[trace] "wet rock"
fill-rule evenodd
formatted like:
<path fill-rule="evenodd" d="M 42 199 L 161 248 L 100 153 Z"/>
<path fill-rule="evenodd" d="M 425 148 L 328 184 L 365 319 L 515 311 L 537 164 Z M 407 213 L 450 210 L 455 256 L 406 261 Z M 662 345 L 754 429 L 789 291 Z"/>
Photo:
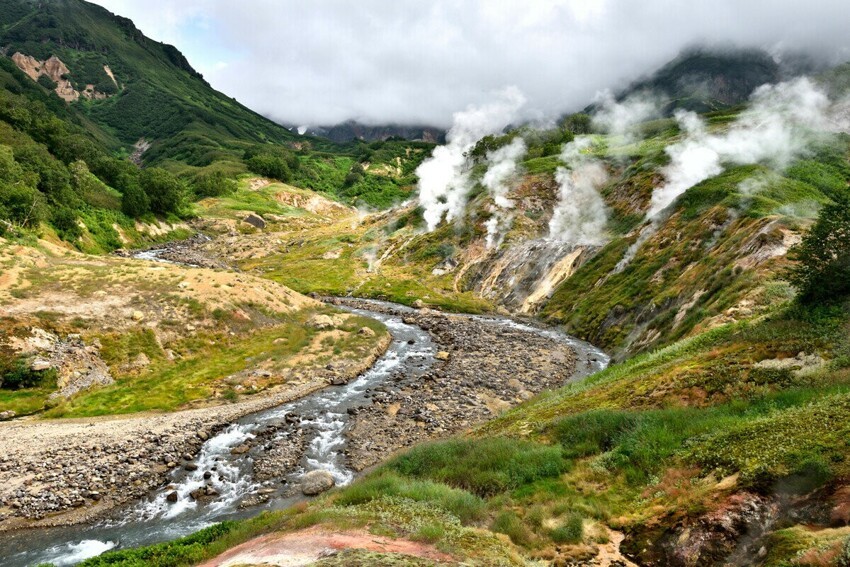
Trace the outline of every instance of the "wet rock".
<path fill-rule="evenodd" d="M 184 469 L 187 471 L 192 472 L 198 470 L 198 465 L 194 463 L 190 462 L 185 464 Z"/>
<path fill-rule="evenodd" d="M 170 503 L 176 503 L 179 499 L 179 494 L 175 491 L 171 491 L 166 497 L 166 501 Z"/>
<path fill-rule="evenodd" d="M 333 488 L 335 484 L 334 478 L 329 472 L 322 470 L 314 470 L 301 477 L 301 489 L 303 494 L 310 496 L 317 495 Z"/>
<path fill-rule="evenodd" d="M 238 446 L 231 449 L 231 454 L 234 455 L 239 455 L 247 453 L 250 449 L 250 446 L 246 444 L 243 444 Z"/>

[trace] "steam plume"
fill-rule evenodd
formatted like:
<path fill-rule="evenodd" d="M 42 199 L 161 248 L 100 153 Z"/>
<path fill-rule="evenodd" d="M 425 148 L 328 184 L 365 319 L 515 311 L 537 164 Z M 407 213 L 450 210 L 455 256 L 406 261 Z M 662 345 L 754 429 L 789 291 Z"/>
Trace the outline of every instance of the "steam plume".
<path fill-rule="evenodd" d="M 598 129 L 615 136 L 625 136 L 627 141 L 632 141 L 636 126 L 646 121 L 660 116 L 660 104 L 657 97 L 648 92 L 635 94 L 630 96 L 622 102 L 617 102 L 609 89 L 597 94 L 596 99 L 598 107 L 592 118 L 593 125 Z"/>
<path fill-rule="evenodd" d="M 841 128 L 832 112 L 829 98 L 806 77 L 791 82 L 764 86 L 756 90 L 752 98 L 752 105 L 727 132 L 709 135 L 701 118 L 691 112 L 678 112 L 675 116 L 686 135 L 684 140 L 667 148 L 671 161 L 663 171 L 667 182 L 654 191 L 648 217 L 654 220 L 687 189 L 722 172 L 725 164 L 742 164 L 765 163 L 781 170 L 803 153 L 814 140 L 817 133 Z"/>
<path fill-rule="evenodd" d="M 514 202 L 507 196 L 518 175 L 518 161 L 527 151 L 526 143 L 522 138 L 516 137 L 508 145 L 487 154 L 488 168 L 481 182 L 487 189 L 494 201 L 494 215 L 486 222 L 487 232 L 486 246 L 492 248 L 501 244 L 504 234 L 510 227 L 513 217 L 508 211 L 514 207 Z"/>
<path fill-rule="evenodd" d="M 417 170 L 420 201 L 423 208 L 428 231 L 434 230 L 444 217 L 449 222 L 460 216 L 464 210 L 471 185 L 469 168 L 466 154 L 484 136 L 500 132 L 518 117 L 518 112 L 525 103 L 525 96 L 515 87 L 509 87 L 500 93 L 496 100 L 481 106 L 472 106 L 461 112 L 455 113 L 453 117 L 454 123 L 447 135 L 447 144 L 436 148 L 431 157 L 423 162 Z"/>
<path fill-rule="evenodd" d="M 607 218 L 607 210 L 599 189 L 609 178 L 601 161 L 583 153 L 591 144 L 591 138 L 581 136 L 564 146 L 561 158 L 566 167 L 559 167 L 556 172 L 556 179 L 559 185 L 559 200 L 549 225 L 550 238 L 579 245 L 599 245 L 605 241 Z"/>
<path fill-rule="evenodd" d="M 657 231 L 669 206 L 681 195 L 691 187 L 723 172 L 726 165 L 738 165 L 762 163 L 780 170 L 805 153 L 808 147 L 824 133 L 847 129 L 847 120 L 839 105 L 833 105 L 825 93 L 805 77 L 789 82 L 762 86 L 753 93 L 750 106 L 727 131 L 715 134 L 709 133 L 704 121 L 692 112 L 680 111 L 675 114 L 685 139 L 665 149 L 671 161 L 662 171 L 667 182 L 654 190 L 647 216 L 651 223 L 643 228 L 636 242 L 629 248 L 617 267 L 621 271 L 632 259 L 641 245 Z M 745 198 L 751 196 L 756 186 L 746 186 Z"/>

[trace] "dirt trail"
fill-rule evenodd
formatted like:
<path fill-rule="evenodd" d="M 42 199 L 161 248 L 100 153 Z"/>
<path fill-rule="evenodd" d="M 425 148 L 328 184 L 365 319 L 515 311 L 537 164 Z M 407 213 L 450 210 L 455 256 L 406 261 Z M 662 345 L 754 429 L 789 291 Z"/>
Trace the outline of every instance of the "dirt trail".
<path fill-rule="evenodd" d="M 253 539 L 236 547 L 213 559 L 203 563 L 198 567 L 233 567 L 241 565 L 270 565 L 282 567 L 299 567 L 309 565 L 325 557 L 332 556 L 344 549 L 355 549 L 411 556 L 437 561 L 453 561 L 452 556 L 438 551 L 431 545 L 403 539 L 392 539 L 371 534 L 365 531 L 328 532 L 320 528 L 313 528 L 299 532 L 282 534 L 272 534 Z"/>

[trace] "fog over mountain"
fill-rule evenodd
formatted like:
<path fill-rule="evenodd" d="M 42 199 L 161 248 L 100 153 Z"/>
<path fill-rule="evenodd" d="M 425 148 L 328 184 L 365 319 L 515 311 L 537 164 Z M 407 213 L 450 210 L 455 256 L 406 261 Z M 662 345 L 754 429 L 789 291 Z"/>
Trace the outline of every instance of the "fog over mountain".
<path fill-rule="evenodd" d="M 795 1 L 720 0 L 686 4 L 672 0 L 565 0 L 533 2 L 518 0 L 453 2 L 449 0 L 388 2 L 384 0 L 299 2 L 290 0 L 254 0 L 238 3 L 221 0 L 188 0 L 178 3 L 161 0 L 95 0 L 108 9 L 133 19 L 148 36 L 179 46 L 214 86 L 278 121 L 295 124 L 328 125 L 353 119 L 365 123 L 431 124 L 443 128 L 450 126 L 453 112 L 490 99 L 494 92 L 514 85 L 528 98 L 524 119 L 543 119 L 585 106 L 601 89 L 622 87 L 661 66 L 686 47 L 698 44 L 765 48 L 777 56 L 800 50 L 829 63 L 850 59 L 850 13 L 842 0 Z"/>

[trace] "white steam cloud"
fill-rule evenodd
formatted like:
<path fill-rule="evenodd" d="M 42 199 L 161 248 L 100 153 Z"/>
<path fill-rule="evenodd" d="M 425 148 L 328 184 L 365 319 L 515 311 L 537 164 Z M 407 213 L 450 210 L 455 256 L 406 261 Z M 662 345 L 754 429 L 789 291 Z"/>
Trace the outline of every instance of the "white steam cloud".
<path fill-rule="evenodd" d="M 722 172 L 725 164 L 747 164 L 764 163 L 781 169 L 803 153 L 819 132 L 841 129 L 831 110 L 831 104 L 827 96 L 806 77 L 789 82 L 761 87 L 753 94 L 752 105 L 727 132 L 709 134 L 702 119 L 690 112 L 677 112 L 676 117 L 685 135 L 685 140 L 666 148 L 671 160 L 663 172 L 667 182 L 654 191 L 648 217 L 654 220 L 687 189 Z"/>
<path fill-rule="evenodd" d="M 636 126 L 646 121 L 661 116 L 659 99 L 650 93 L 640 93 L 630 96 L 622 102 L 617 102 L 609 89 L 596 94 L 596 102 L 598 107 L 592 118 L 593 126 L 615 136 L 625 136 L 629 142 L 634 135 Z"/>
<path fill-rule="evenodd" d="M 824 133 L 847 130 L 848 122 L 842 105 L 833 105 L 825 93 L 806 77 L 788 82 L 762 86 L 753 93 L 750 106 L 727 131 L 710 133 L 703 120 L 692 112 L 680 111 L 675 114 L 685 138 L 665 149 L 671 161 L 662 171 L 667 182 L 654 190 L 647 217 L 652 222 L 643 228 L 638 238 L 627 251 L 617 267 L 619 271 L 626 267 L 638 250 L 658 229 L 669 206 L 688 189 L 724 171 L 726 165 L 765 164 L 781 170 L 806 152 L 808 147 Z M 750 198 L 760 188 L 754 184 L 743 187 L 745 199 Z"/>
<path fill-rule="evenodd" d="M 592 138 L 581 136 L 564 146 L 561 158 L 566 167 L 559 167 L 556 172 L 556 179 L 559 185 L 559 200 L 549 225 L 550 235 L 553 239 L 578 245 L 602 245 L 606 237 L 607 210 L 599 189 L 608 181 L 608 174 L 602 162 L 583 152 L 592 144 Z"/>
<path fill-rule="evenodd" d="M 509 212 L 514 206 L 514 202 L 507 197 L 512 187 L 516 182 L 519 174 L 518 162 L 527 153 L 527 145 L 521 137 L 516 137 L 507 145 L 487 154 L 488 168 L 481 182 L 494 200 L 494 215 L 486 222 L 487 234 L 486 242 L 487 248 L 492 248 L 500 245 L 513 220 L 513 215 Z"/>
<path fill-rule="evenodd" d="M 496 100 L 482 106 L 471 106 L 464 111 L 455 113 L 453 125 L 447 135 L 447 144 L 436 148 L 431 157 L 424 161 L 417 170 L 420 202 L 423 208 L 428 231 L 434 230 L 444 217 L 449 222 L 461 216 L 465 207 L 471 184 L 469 163 L 466 155 L 480 139 L 487 135 L 499 133 L 518 118 L 518 113 L 525 103 L 525 96 L 516 87 L 509 87 L 500 93 Z"/>

